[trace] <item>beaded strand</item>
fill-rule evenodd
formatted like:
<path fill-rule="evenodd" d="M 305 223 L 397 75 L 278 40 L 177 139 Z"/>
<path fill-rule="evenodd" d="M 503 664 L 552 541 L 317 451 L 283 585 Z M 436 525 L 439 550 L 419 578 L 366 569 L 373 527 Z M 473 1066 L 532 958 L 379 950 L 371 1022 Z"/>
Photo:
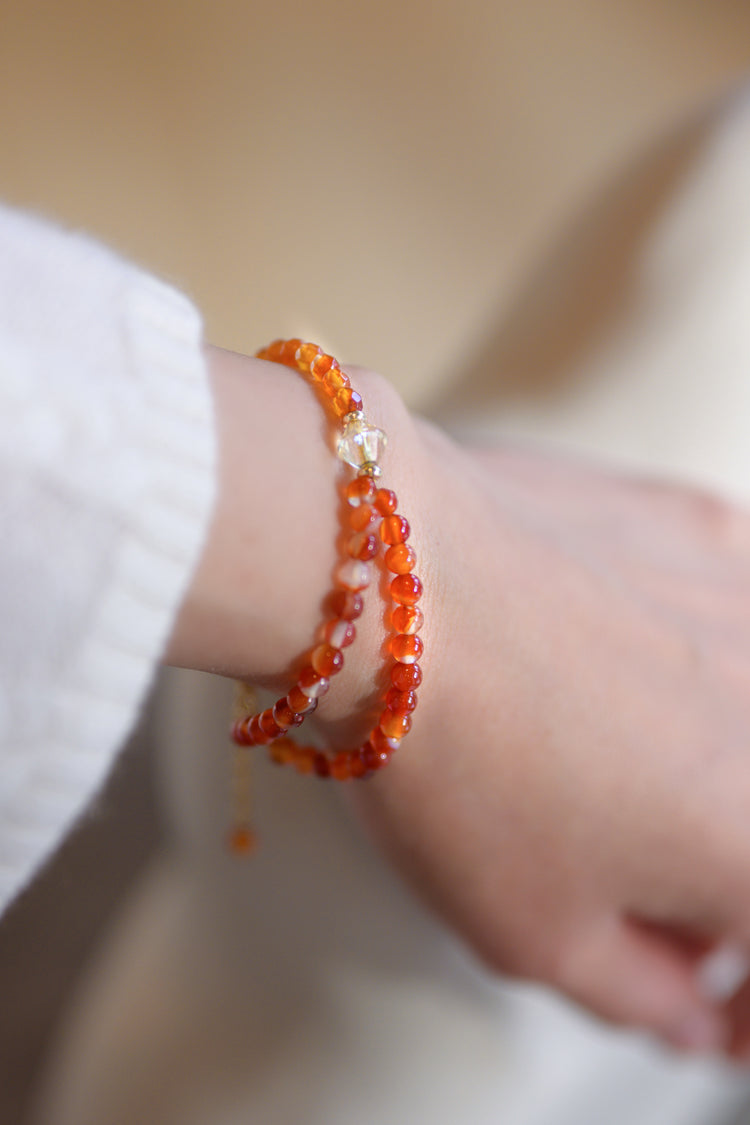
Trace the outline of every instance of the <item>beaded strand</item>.
<path fill-rule="evenodd" d="M 417 555 L 408 542 L 411 530 L 407 519 L 399 513 L 396 493 L 377 484 L 382 472 L 377 459 L 387 440 L 385 434 L 365 421 L 362 399 L 336 360 L 314 344 L 295 339 L 278 340 L 257 353 L 258 358 L 282 364 L 302 374 L 324 392 L 324 399 L 341 428 L 336 447 L 338 457 L 357 471 L 344 490 L 348 527 L 344 558 L 336 570 L 336 586 L 328 601 L 332 616 L 322 625 L 322 640 L 312 649 L 291 691 L 266 710 L 241 716 L 233 725 L 232 738 L 239 748 L 266 744 L 272 761 L 295 768 L 298 772 L 341 781 L 366 777 L 385 766 L 411 727 L 422 673 L 419 661 L 424 648 L 419 632 L 424 618 L 417 605 L 424 589 L 414 570 Z M 344 664 L 344 650 L 355 640 L 355 622 L 363 610 L 363 592 L 372 580 L 372 561 L 379 558 L 391 576 L 388 588 L 391 597 L 388 684 L 377 723 L 361 747 L 329 753 L 298 743 L 286 736 L 314 712 Z M 247 850 L 247 828 L 235 829 L 234 850 Z"/>

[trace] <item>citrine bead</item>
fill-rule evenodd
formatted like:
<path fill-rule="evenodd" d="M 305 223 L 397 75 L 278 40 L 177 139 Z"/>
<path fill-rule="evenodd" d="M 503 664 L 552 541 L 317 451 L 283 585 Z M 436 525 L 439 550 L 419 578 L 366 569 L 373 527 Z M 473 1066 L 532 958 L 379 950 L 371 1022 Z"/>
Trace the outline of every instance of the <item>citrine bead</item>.
<path fill-rule="evenodd" d="M 316 775 L 320 777 L 328 777 L 330 774 L 330 762 L 327 756 L 321 752 L 316 752 L 314 758 L 313 768 Z"/>
<path fill-rule="evenodd" d="M 396 663 L 391 671 L 391 683 L 400 691 L 408 691 L 416 688 L 422 683 L 422 671 L 420 665 L 417 663 L 410 664 Z"/>
<path fill-rule="evenodd" d="M 379 722 L 379 727 L 387 737 L 395 739 L 401 739 L 410 730 L 412 721 L 410 713 L 399 713 L 387 710 L 382 713 Z"/>
<path fill-rule="evenodd" d="M 405 634 L 413 634 L 418 632 L 422 627 L 424 623 L 424 618 L 421 610 L 416 605 L 397 605 L 393 610 L 391 616 L 391 622 L 395 632 Z"/>
<path fill-rule="evenodd" d="M 412 605 L 421 598 L 423 591 L 422 583 L 416 575 L 413 574 L 397 575 L 392 581 L 390 585 L 390 591 L 392 599 L 399 604 Z"/>
<path fill-rule="evenodd" d="M 300 725 L 303 721 L 303 715 L 294 711 L 289 704 L 285 697 L 276 702 L 273 708 L 273 717 L 278 726 L 284 730 Z"/>
<path fill-rule="evenodd" d="M 379 544 L 378 538 L 374 534 L 366 532 L 358 532 L 351 538 L 347 544 L 347 553 L 352 557 L 364 561 L 369 561 L 377 555 Z"/>
<path fill-rule="evenodd" d="M 397 506 L 397 500 L 396 493 L 388 489 L 381 488 L 377 490 L 374 502 L 376 508 L 381 515 L 386 516 L 394 513 Z"/>
<path fill-rule="evenodd" d="M 384 517 L 380 526 L 380 533 L 381 537 L 386 544 L 391 545 L 399 544 L 405 542 L 410 533 L 410 526 L 407 519 L 399 514 L 395 514 Z"/>
<path fill-rule="evenodd" d="M 416 708 L 418 700 L 416 692 L 412 690 L 400 691 L 396 687 L 391 687 L 385 697 L 386 706 L 391 710 L 397 713 L 403 714 L 411 712 Z"/>
<path fill-rule="evenodd" d="M 281 348 L 279 357 L 281 362 L 289 365 L 296 364 L 296 354 L 303 341 L 297 338 L 293 338 L 284 342 Z"/>
<path fill-rule="evenodd" d="M 257 848 L 257 838 L 252 830 L 246 826 L 238 825 L 231 830 L 229 834 L 227 843 L 230 851 L 237 855 L 249 855 Z"/>
<path fill-rule="evenodd" d="M 374 531 L 380 522 L 381 517 L 373 506 L 366 504 L 362 505 L 350 511 L 348 515 L 348 520 L 351 528 L 355 531 Z"/>
<path fill-rule="evenodd" d="M 312 653 L 310 658 L 312 666 L 321 676 L 327 677 L 338 672 L 342 667 L 344 662 L 342 652 L 338 649 L 327 643 L 323 643 L 315 648 Z"/>
<path fill-rule="evenodd" d="M 291 690 L 286 698 L 287 702 L 292 710 L 298 714 L 303 715 L 309 714 L 317 708 L 318 700 L 307 696 L 297 684 Z"/>
<path fill-rule="evenodd" d="M 302 366 L 307 370 L 310 371 L 313 363 L 322 353 L 321 349 L 316 345 L 312 343 L 305 343 L 297 350 L 296 357 L 297 363 Z"/>
<path fill-rule="evenodd" d="M 328 604 L 335 617 L 350 621 L 357 619 L 361 615 L 364 605 L 364 600 L 361 594 L 347 589 L 342 588 L 335 591 L 331 594 Z"/>
<path fill-rule="evenodd" d="M 355 477 L 348 484 L 345 490 L 345 496 L 349 504 L 354 507 L 358 507 L 362 504 L 371 504 L 376 500 L 377 489 L 375 483 L 371 478 L 365 477 Z"/>
<path fill-rule="evenodd" d="M 342 649 L 352 644 L 356 635 L 356 631 L 354 625 L 350 622 L 343 619 L 336 619 L 327 623 L 324 630 L 324 636 L 326 641 L 335 648 Z"/>
<path fill-rule="evenodd" d="M 346 388 L 342 388 L 336 395 L 333 401 L 333 408 L 338 417 L 342 418 L 351 413 L 362 410 L 363 402 L 361 395 L 350 387 Z"/>
<path fill-rule="evenodd" d="M 371 580 L 371 569 L 367 562 L 356 559 L 348 559 L 338 565 L 336 572 L 336 577 L 339 583 L 347 588 L 357 592 L 368 586 Z"/>
<path fill-rule="evenodd" d="M 385 564 L 387 568 L 394 573 L 399 574 L 406 574 L 413 570 L 416 563 L 416 553 L 411 547 L 404 543 L 400 543 L 393 546 L 389 547 L 385 554 Z"/>
<path fill-rule="evenodd" d="M 397 661 L 404 664 L 414 664 L 423 653 L 424 647 L 422 640 L 418 635 L 411 635 L 399 634 L 392 638 L 390 645 L 392 654 Z"/>
<path fill-rule="evenodd" d="M 351 384 L 349 378 L 341 369 L 335 360 L 323 378 L 323 386 L 326 392 L 331 398 L 335 398 L 339 391 L 350 388 Z"/>
<path fill-rule="evenodd" d="M 318 380 L 322 380 L 327 372 L 330 370 L 334 363 L 333 357 L 324 353 L 320 353 L 311 363 L 311 375 Z"/>

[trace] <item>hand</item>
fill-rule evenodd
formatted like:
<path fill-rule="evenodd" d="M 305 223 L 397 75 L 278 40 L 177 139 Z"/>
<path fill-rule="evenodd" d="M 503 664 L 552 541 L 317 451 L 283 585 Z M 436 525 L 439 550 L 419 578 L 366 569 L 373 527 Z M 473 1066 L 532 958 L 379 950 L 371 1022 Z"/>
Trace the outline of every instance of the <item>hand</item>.
<path fill-rule="evenodd" d="M 723 1007 L 702 995 L 695 972 L 704 953 L 722 941 L 750 948 L 750 517 L 690 489 L 620 477 L 564 462 L 504 451 L 462 451 L 427 427 L 422 432 L 424 496 L 416 525 L 433 529 L 423 549 L 433 573 L 428 588 L 425 680 L 412 732 L 384 774 L 352 789 L 361 812 L 398 868 L 493 968 L 551 984 L 607 1019 L 652 1030 L 677 1046 L 724 1048 L 750 1058 L 750 989 Z"/>

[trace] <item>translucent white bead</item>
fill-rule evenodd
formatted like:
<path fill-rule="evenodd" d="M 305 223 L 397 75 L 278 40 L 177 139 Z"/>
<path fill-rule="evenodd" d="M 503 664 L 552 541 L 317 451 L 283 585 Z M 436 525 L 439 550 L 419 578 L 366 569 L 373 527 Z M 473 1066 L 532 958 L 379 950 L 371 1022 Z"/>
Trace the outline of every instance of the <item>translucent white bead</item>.
<path fill-rule="evenodd" d="M 354 559 L 348 559 L 340 564 L 336 573 L 339 582 L 350 590 L 357 591 L 363 589 L 370 584 L 371 576 L 371 568 L 366 562 Z"/>
<path fill-rule="evenodd" d="M 358 468 L 367 463 L 377 463 L 381 454 L 387 443 L 387 436 L 383 431 L 371 425 L 363 418 L 355 415 L 345 422 L 340 436 L 337 443 L 337 454 L 340 459 L 353 467 Z"/>

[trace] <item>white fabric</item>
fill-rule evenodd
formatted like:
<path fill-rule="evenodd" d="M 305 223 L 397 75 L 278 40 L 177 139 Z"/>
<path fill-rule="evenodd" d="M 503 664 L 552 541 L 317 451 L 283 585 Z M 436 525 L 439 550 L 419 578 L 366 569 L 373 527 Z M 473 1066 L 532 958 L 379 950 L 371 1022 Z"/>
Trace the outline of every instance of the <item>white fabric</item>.
<path fill-rule="evenodd" d="M 17 893 L 98 787 L 134 720 L 199 550 L 212 501 L 213 447 L 210 405 L 201 350 L 201 320 L 188 300 L 84 237 L 64 233 L 38 220 L 0 207 L 0 622 L 0 909 Z"/>

